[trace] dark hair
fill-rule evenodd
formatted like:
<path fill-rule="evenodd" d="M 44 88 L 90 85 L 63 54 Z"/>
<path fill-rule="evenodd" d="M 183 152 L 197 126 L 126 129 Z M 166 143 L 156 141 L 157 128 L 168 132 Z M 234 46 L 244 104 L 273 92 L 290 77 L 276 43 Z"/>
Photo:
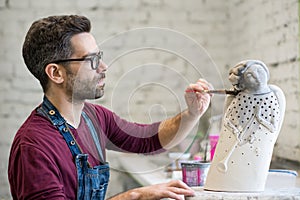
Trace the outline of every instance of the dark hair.
<path fill-rule="evenodd" d="M 83 16 L 71 15 L 65 15 L 61 16 L 51 16 L 35 21 L 31 26 L 27 33 L 23 46 L 22 52 L 24 61 L 26 65 L 29 70 L 39 81 L 42 87 L 44 92 L 46 92 L 48 83 L 48 77 L 44 69 L 47 64 L 54 60 L 65 59 L 69 58 L 73 53 L 73 49 L 70 41 L 73 36 L 80 33 L 86 32 L 90 32 L 91 26 L 90 20 Z"/>

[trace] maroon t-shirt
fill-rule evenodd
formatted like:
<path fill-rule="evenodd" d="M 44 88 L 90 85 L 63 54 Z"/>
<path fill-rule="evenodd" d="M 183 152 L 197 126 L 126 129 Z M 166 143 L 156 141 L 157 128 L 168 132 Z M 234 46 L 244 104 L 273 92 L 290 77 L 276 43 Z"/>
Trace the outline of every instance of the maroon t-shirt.
<path fill-rule="evenodd" d="M 12 195 L 14 199 L 75 199 L 77 190 L 77 173 L 75 164 L 71 152 L 64 139 L 55 126 L 45 117 L 40 115 L 34 110 L 18 131 L 12 144 L 9 161 L 8 174 Z M 163 150 L 158 138 L 158 129 L 159 123 L 155 123 L 148 125 L 127 122 L 119 117 L 115 114 L 102 106 L 86 103 L 84 110 L 91 119 L 99 135 L 101 147 L 105 157 L 105 149 L 146 154 L 152 154 Z M 84 119 L 81 117 L 80 125 L 75 129 L 71 127 L 71 131 L 83 152 L 89 154 L 89 163 L 93 166 L 101 164 L 96 148 Z"/>

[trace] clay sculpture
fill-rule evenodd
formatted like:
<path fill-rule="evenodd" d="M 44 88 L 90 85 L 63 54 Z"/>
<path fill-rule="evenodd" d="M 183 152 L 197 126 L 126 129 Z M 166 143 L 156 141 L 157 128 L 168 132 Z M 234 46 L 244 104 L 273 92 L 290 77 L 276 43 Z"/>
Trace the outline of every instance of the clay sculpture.
<path fill-rule="evenodd" d="M 284 116 L 285 108 L 285 97 L 281 89 L 274 85 L 269 85 L 268 82 L 270 75 L 267 66 L 262 62 L 258 60 L 247 60 L 239 63 L 229 70 L 229 80 L 237 94 L 235 95 L 227 95 L 224 110 L 224 115 L 219 140 L 216 148 L 215 155 L 209 170 L 204 188 L 206 190 L 233 192 L 258 192 L 264 190 L 274 146 L 281 128 Z"/>

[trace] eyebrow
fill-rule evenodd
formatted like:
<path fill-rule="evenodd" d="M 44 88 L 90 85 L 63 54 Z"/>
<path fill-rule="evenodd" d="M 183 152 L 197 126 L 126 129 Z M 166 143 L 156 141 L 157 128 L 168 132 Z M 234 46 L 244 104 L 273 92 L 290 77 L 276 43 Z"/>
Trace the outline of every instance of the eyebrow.
<path fill-rule="evenodd" d="M 84 58 L 95 55 L 99 54 L 101 51 L 97 51 L 99 52 L 93 52 L 85 54 L 87 55 L 82 56 L 82 58 Z"/>

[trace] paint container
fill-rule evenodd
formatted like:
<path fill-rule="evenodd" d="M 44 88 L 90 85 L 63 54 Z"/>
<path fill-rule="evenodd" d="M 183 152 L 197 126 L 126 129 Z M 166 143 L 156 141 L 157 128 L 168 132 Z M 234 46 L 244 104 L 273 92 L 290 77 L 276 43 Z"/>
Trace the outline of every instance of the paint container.
<path fill-rule="evenodd" d="M 205 182 L 208 171 L 210 166 L 210 162 L 198 161 L 190 161 L 186 162 L 182 162 L 181 164 L 182 172 L 182 179 L 187 185 L 191 187 L 196 186 L 203 186 Z"/>

